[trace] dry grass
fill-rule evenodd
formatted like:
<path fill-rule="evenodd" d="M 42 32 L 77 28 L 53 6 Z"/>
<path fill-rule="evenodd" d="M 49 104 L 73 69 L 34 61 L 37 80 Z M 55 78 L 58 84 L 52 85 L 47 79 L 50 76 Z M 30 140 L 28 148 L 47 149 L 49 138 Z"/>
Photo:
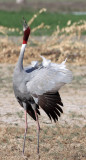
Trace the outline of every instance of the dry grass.
<path fill-rule="evenodd" d="M 76 126 L 70 127 L 72 126 L 62 126 L 58 124 L 57 124 L 53 127 L 54 126 L 50 127 L 46 126 L 45 128 L 43 125 L 40 135 L 40 159 L 45 160 L 62 160 L 60 159 L 67 160 L 85 160 L 86 158 L 86 143 L 85 139 L 86 127 L 85 125 L 83 128 Z M 19 160 L 28 159 L 32 160 L 34 159 L 36 160 L 37 158 L 38 160 L 36 150 L 37 152 L 37 140 L 36 131 L 35 127 L 30 127 L 28 130 L 26 144 L 25 156 L 23 158 L 22 153 L 22 149 L 23 139 L 24 129 L 16 127 L 13 127 L 9 125 L 7 127 L 3 125 L 1 125 L 0 128 L 0 155 L 2 160 Z"/>
<path fill-rule="evenodd" d="M 70 63 L 78 65 L 85 65 L 86 63 L 86 52 L 85 37 L 80 37 L 83 39 L 78 40 L 76 36 L 70 39 L 70 36 L 67 36 L 63 35 L 59 37 L 52 36 L 46 39 L 44 43 L 40 44 L 40 39 L 39 37 L 39 41 L 32 38 L 30 38 L 30 43 L 38 46 L 28 46 L 25 53 L 24 60 L 25 63 L 28 64 L 33 60 L 41 60 L 39 56 L 40 54 L 45 56 L 45 57 L 50 59 L 55 62 L 58 62 L 56 63 L 63 61 L 67 56 L 68 60 L 67 62 Z M 5 38 L 6 39 L 2 39 L 0 45 L 0 63 L 16 63 L 20 52 L 20 46 L 13 43 L 7 39 Z M 21 44 L 22 42 L 21 38 L 19 42 L 18 40 L 18 44 Z M 54 42 L 56 38 L 56 42 L 53 43 L 53 40 Z M 52 43 L 51 41 L 52 39 Z"/>

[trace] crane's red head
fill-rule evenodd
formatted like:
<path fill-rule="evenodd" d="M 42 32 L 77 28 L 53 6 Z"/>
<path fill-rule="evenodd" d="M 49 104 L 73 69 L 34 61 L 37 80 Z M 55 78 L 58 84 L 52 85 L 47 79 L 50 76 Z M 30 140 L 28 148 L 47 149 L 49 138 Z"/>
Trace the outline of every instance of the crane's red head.
<path fill-rule="evenodd" d="M 28 39 L 30 34 L 30 27 L 28 27 L 24 32 L 23 40 L 23 44 L 27 44 Z"/>
<path fill-rule="evenodd" d="M 30 34 L 30 28 L 27 24 L 24 18 L 23 17 L 24 22 L 23 23 L 23 29 L 24 33 L 23 40 L 23 44 L 27 44 L 28 39 Z"/>

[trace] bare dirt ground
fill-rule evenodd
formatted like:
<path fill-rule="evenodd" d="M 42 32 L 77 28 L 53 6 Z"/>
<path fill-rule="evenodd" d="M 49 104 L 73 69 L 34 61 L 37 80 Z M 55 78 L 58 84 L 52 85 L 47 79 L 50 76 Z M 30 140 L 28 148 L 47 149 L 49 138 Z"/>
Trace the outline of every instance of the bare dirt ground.
<path fill-rule="evenodd" d="M 64 112 L 59 119 L 59 120 L 56 124 L 53 122 L 51 123 L 46 114 L 41 110 L 41 115 L 39 118 L 40 124 L 42 129 L 40 133 L 40 159 L 45 160 L 62 160 L 85 160 L 86 158 L 86 66 L 76 66 L 72 65 L 68 67 L 72 70 L 74 76 L 73 80 L 71 84 L 67 85 L 60 90 L 60 94 L 62 98 L 62 100 L 64 104 Z M 20 107 L 15 98 L 13 93 L 12 84 L 12 77 L 13 73 L 14 65 L 10 64 L 0 64 L 0 160 L 21 160 L 25 159 L 25 160 L 29 159 L 31 160 L 36 159 L 34 160 L 38 159 L 36 151 L 37 151 L 37 149 L 36 122 L 33 120 L 28 116 L 28 132 L 26 141 L 26 145 L 25 156 L 22 156 L 22 150 L 23 138 L 25 121 L 24 120 L 24 110 Z"/>

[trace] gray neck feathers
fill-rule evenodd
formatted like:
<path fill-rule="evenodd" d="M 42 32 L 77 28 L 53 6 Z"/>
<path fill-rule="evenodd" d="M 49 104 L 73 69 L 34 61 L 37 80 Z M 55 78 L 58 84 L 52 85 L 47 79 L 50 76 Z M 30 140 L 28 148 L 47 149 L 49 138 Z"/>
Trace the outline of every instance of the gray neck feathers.
<path fill-rule="evenodd" d="M 17 68 L 21 71 L 23 68 L 23 61 L 24 55 L 26 44 L 22 44 L 22 45 L 19 57 L 16 67 Z"/>

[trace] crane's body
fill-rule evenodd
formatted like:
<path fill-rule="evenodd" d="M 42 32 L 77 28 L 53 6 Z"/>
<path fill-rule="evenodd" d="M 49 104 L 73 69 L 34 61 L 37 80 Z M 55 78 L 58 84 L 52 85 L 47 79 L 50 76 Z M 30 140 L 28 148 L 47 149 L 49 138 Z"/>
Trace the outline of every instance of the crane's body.
<path fill-rule="evenodd" d="M 38 154 L 39 152 L 39 134 L 40 128 L 38 119 L 38 115 L 40 115 L 39 106 L 43 109 L 51 120 L 53 119 L 56 122 L 58 120 L 58 116 L 63 112 L 62 108 L 63 104 L 62 102 L 58 91 L 64 84 L 69 83 L 71 82 L 72 78 L 72 73 L 66 68 L 65 63 L 66 60 L 60 64 L 53 63 L 52 64 L 50 60 L 47 60 L 42 56 L 43 61 L 40 65 L 38 62 L 34 62 L 29 66 L 25 68 L 23 66 L 23 61 L 25 49 L 28 39 L 30 33 L 30 29 L 25 22 L 24 27 L 24 35 L 23 42 L 20 53 L 19 58 L 14 71 L 13 82 L 13 87 L 15 95 L 18 101 L 25 111 L 25 125 L 26 123 L 25 132 L 23 149 L 23 153 L 24 153 L 25 143 L 26 134 L 27 130 L 27 113 L 35 120 L 37 121 L 38 131 Z"/>

